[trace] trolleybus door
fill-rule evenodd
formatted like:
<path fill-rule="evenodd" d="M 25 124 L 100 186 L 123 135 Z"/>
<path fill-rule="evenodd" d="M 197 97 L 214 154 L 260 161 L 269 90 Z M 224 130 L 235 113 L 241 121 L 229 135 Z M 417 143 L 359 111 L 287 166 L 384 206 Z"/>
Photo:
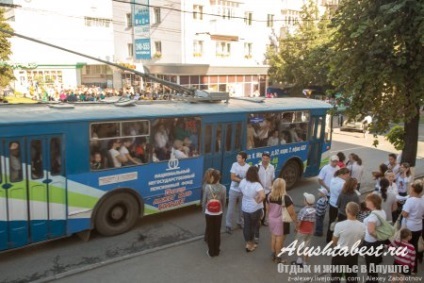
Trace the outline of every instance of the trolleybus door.
<path fill-rule="evenodd" d="M 231 181 L 230 176 L 230 170 L 232 165 L 236 160 L 237 153 L 241 150 L 242 128 L 241 122 L 235 122 L 231 123 L 214 123 L 206 124 L 204 128 L 205 130 L 204 138 L 205 144 L 205 170 L 209 168 L 213 168 L 221 171 L 222 176 L 221 183 L 226 186 L 229 187 Z"/>
<path fill-rule="evenodd" d="M 23 246 L 29 243 L 28 224 L 28 195 L 26 186 L 25 145 L 23 138 L 4 139 L 0 144 L 1 162 L 2 173 L 0 183 L 0 250 Z"/>
<path fill-rule="evenodd" d="M 324 118 L 322 117 L 312 116 L 310 124 L 310 131 L 308 156 L 307 165 L 306 171 L 304 175 L 306 177 L 310 176 L 314 176 L 318 174 L 320 169 L 321 157 L 323 144 L 324 124 Z"/>
<path fill-rule="evenodd" d="M 63 159 L 61 137 L 57 136 L 44 136 L 42 137 L 32 137 L 28 139 L 27 147 L 28 157 L 28 191 L 30 200 L 29 207 L 31 241 L 37 242 L 61 236 L 65 234 L 66 207 L 66 201 L 65 178 L 63 172 Z"/>

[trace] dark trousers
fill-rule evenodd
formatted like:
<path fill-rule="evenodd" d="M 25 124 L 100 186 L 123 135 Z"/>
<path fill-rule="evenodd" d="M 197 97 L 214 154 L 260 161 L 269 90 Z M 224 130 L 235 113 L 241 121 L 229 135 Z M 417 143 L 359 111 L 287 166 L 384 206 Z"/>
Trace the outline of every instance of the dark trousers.
<path fill-rule="evenodd" d="M 332 222 L 334 222 L 337 217 L 338 213 L 338 208 L 331 205 L 329 205 L 329 221 L 327 233 L 326 242 L 329 243 L 332 239 L 333 233 L 334 232 L 330 231 L 330 226 Z"/>
<path fill-rule="evenodd" d="M 412 238 L 409 243 L 413 245 L 415 249 L 416 253 L 415 262 L 415 266 L 413 270 L 412 269 L 412 273 L 417 273 L 417 268 L 418 258 L 422 258 L 422 252 L 419 253 L 418 250 L 418 241 L 422 233 L 422 231 L 420 230 L 418 231 L 412 231 Z"/>
<path fill-rule="evenodd" d="M 332 262 L 330 263 L 334 266 L 339 265 L 345 265 L 350 267 L 351 269 L 354 265 L 358 265 L 358 255 L 351 255 L 349 256 L 336 256 L 332 258 Z M 359 279 L 357 273 L 345 273 L 346 282 L 359 282 Z M 338 283 L 340 282 L 342 277 L 342 273 L 332 273 L 331 276 L 331 282 L 334 283 Z"/>
<path fill-rule="evenodd" d="M 205 214 L 206 222 L 206 240 L 208 245 L 209 253 L 210 256 L 218 256 L 220 252 L 220 234 L 222 218 L 222 214 L 218 215 L 211 215 Z"/>
<path fill-rule="evenodd" d="M 378 273 L 370 272 L 370 265 L 372 264 L 375 266 L 381 263 L 382 261 L 382 256 L 369 255 L 365 255 L 365 258 L 367 270 L 367 278 L 366 282 L 377 282 L 378 278 Z M 374 243 L 364 241 L 363 246 L 367 247 L 366 251 L 369 251 L 372 247 L 374 251 L 375 251 L 377 247 L 381 245 L 381 243 L 379 242 L 372 242 Z"/>
<path fill-rule="evenodd" d="M 268 197 L 270 193 L 268 193 L 267 195 L 266 193 L 265 199 L 263 201 L 263 207 L 264 215 L 261 220 L 262 225 L 265 222 L 266 218 L 266 204 Z"/>
<path fill-rule="evenodd" d="M 258 227 L 260 224 L 260 219 L 262 211 L 262 209 L 260 209 L 256 211 L 251 213 L 245 212 L 243 210 L 244 223 L 243 232 L 244 238 L 246 242 L 252 242 L 254 239 L 255 232 L 257 231 Z"/>

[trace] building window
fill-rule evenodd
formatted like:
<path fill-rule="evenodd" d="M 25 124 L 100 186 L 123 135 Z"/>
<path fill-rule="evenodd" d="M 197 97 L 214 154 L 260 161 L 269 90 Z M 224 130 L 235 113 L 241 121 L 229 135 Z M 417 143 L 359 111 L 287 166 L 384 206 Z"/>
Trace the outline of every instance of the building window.
<path fill-rule="evenodd" d="M 239 3 L 230 1 L 212 0 L 211 1 L 211 5 L 216 7 L 215 8 L 216 14 L 220 15 L 223 19 L 230 20 L 230 19 L 235 17 L 237 13 L 237 9 L 239 8 Z"/>
<path fill-rule="evenodd" d="M 161 23 L 161 11 L 159 7 L 155 7 L 154 10 L 154 18 L 155 22 L 153 23 L 157 24 Z"/>
<path fill-rule="evenodd" d="M 244 43 L 244 50 L 245 58 L 248 59 L 252 58 L 252 43 Z"/>
<path fill-rule="evenodd" d="M 155 47 L 155 51 L 154 56 L 156 58 L 160 58 L 162 55 L 162 48 L 161 41 L 155 41 L 154 43 Z"/>
<path fill-rule="evenodd" d="M 193 5 L 193 19 L 199 20 L 203 20 L 203 6 L 199 5 Z"/>
<path fill-rule="evenodd" d="M 134 50 L 133 45 L 132 43 L 128 43 L 127 48 L 128 46 L 128 57 L 132 57 L 131 58 L 134 56 L 134 52 L 133 52 Z"/>
<path fill-rule="evenodd" d="M 245 14 L 245 18 L 244 20 L 246 25 L 250 25 L 248 26 L 252 25 L 252 23 L 253 13 L 251 12 L 246 12 Z"/>
<path fill-rule="evenodd" d="M 274 23 L 274 15 L 270 14 L 268 14 L 267 17 L 267 27 L 273 27 Z"/>
<path fill-rule="evenodd" d="M 196 57 L 201 57 L 203 53 L 203 41 L 198 40 L 194 40 L 193 47 L 193 56 Z"/>
<path fill-rule="evenodd" d="M 133 26 L 132 19 L 132 15 L 131 13 L 127 13 L 126 16 L 126 26 L 127 28 L 131 28 Z"/>
<path fill-rule="evenodd" d="M 86 17 L 84 18 L 85 22 L 85 25 L 89 27 L 105 27 L 109 28 L 111 23 L 111 19 L 99 18 Z"/>
<path fill-rule="evenodd" d="M 226 57 L 230 56 L 231 52 L 231 43 L 227 42 L 217 42 L 216 45 L 216 56 L 221 57 Z"/>

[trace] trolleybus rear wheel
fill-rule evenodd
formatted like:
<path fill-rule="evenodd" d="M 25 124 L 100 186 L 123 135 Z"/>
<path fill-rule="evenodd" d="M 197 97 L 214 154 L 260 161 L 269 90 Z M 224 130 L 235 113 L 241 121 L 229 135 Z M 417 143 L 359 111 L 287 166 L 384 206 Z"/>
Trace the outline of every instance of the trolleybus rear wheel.
<path fill-rule="evenodd" d="M 296 183 L 299 180 L 300 176 L 300 168 L 299 164 L 296 161 L 292 160 L 288 161 L 282 170 L 280 176 L 282 178 L 286 181 L 286 187 L 287 189 L 291 189 Z"/>
<path fill-rule="evenodd" d="M 139 210 L 138 203 L 134 197 L 127 193 L 117 193 L 107 198 L 101 205 L 96 214 L 95 223 L 96 230 L 101 234 L 105 236 L 111 236 L 120 234 L 125 232 L 131 229 L 135 224 L 139 216 Z"/>

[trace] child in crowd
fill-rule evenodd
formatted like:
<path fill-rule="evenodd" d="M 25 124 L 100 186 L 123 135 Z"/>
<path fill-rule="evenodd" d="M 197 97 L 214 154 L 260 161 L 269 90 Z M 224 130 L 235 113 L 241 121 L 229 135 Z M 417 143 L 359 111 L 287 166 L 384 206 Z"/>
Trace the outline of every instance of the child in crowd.
<path fill-rule="evenodd" d="M 360 206 L 360 210 L 358 214 L 357 218 L 360 222 L 364 222 L 362 221 L 367 217 L 368 217 L 371 212 L 366 206 L 366 204 L 364 200 L 363 202 L 361 202 Z"/>
<path fill-rule="evenodd" d="M 296 237 L 297 243 L 297 247 L 303 243 L 304 243 L 304 248 L 309 248 L 312 237 L 314 231 L 314 227 L 316 219 L 316 211 L 314 207 L 315 200 L 315 196 L 308 193 L 304 193 L 304 202 L 305 206 L 300 211 L 298 215 L 298 219 L 296 227 L 297 234 Z M 308 256 L 304 256 L 303 259 L 299 256 L 297 260 L 291 264 L 296 264 L 302 267 L 307 264 Z"/>
<path fill-rule="evenodd" d="M 328 200 L 327 196 L 328 192 L 326 189 L 322 187 L 318 189 L 319 193 L 319 198 L 316 203 L 315 205 L 316 213 L 316 218 L 315 231 L 314 236 L 318 236 L 319 237 L 323 236 L 323 228 L 326 211 L 328 204 Z"/>
<path fill-rule="evenodd" d="M 409 229 L 405 228 L 400 231 L 400 240 L 395 240 L 391 242 L 391 246 L 398 249 L 400 248 L 404 249 L 406 247 L 407 252 L 405 256 L 403 253 L 395 254 L 394 259 L 394 266 L 402 266 L 402 273 L 395 274 L 395 277 L 399 278 L 399 282 L 404 282 L 409 281 L 407 276 L 411 275 L 411 271 L 412 271 L 415 265 L 415 261 L 416 253 L 414 246 L 408 242 L 412 239 L 412 233 Z"/>

